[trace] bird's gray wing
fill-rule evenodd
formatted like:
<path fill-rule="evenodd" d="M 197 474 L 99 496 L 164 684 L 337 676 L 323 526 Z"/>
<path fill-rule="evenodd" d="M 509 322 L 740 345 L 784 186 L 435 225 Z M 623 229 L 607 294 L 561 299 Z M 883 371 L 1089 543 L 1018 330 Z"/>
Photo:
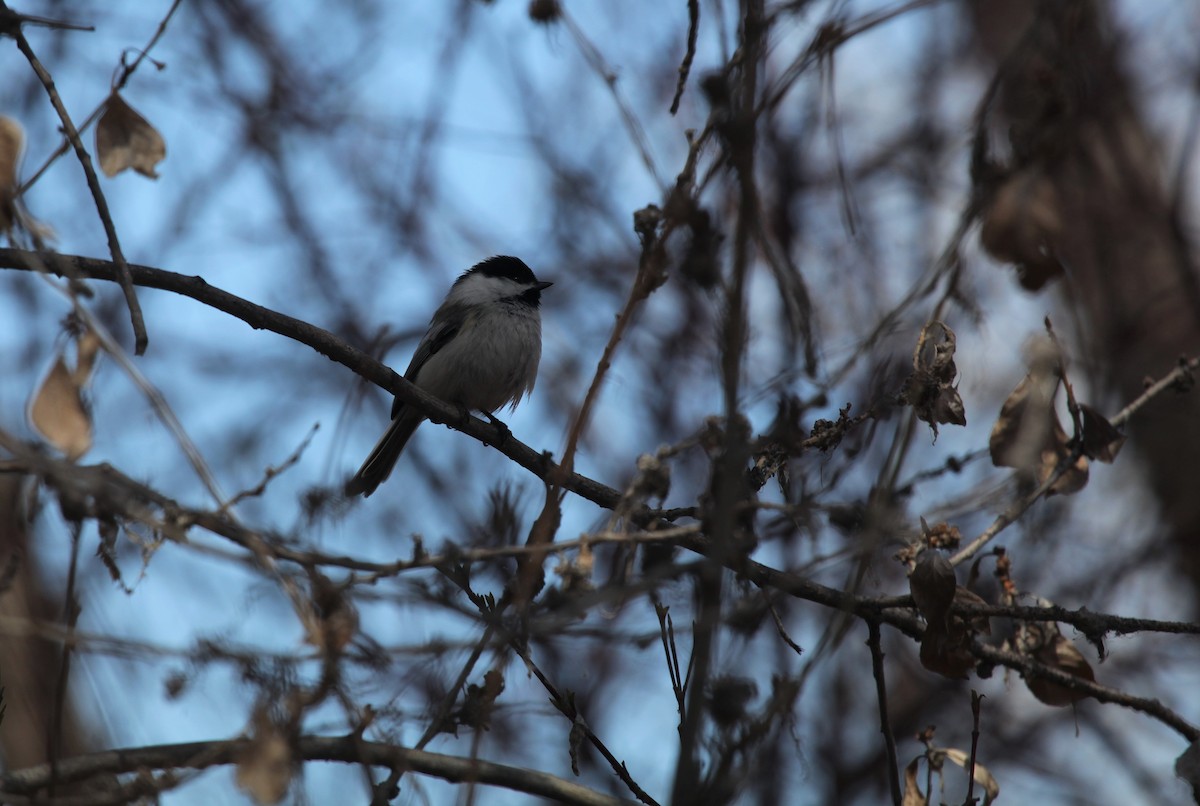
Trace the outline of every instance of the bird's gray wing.
<path fill-rule="evenodd" d="M 414 382 L 422 366 L 454 338 L 461 330 L 467 318 L 468 310 L 466 306 L 443 304 L 433 316 L 430 327 L 419 344 L 404 375 L 407 380 Z M 400 399 L 395 398 L 390 416 L 395 419 L 404 405 Z"/>

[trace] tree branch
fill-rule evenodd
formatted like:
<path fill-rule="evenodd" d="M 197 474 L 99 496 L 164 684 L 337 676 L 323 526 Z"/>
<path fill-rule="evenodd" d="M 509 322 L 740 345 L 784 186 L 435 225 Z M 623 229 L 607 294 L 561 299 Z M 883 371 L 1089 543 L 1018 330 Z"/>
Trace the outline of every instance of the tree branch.
<path fill-rule="evenodd" d="M 633 802 L 603 794 L 547 773 L 484 761 L 422 751 L 376 742 L 364 742 L 351 735 L 342 737 L 302 736 L 292 746 L 295 757 L 303 760 L 369 764 L 386 767 L 399 767 L 453 782 L 473 781 L 581 806 L 616 806 Z M 167 769 L 176 768 L 205 769 L 215 766 L 234 764 L 252 747 L 253 739 L 234 739 L 117 749 L 65 759 L 58 763 L 57 782 L 85 781 L 99 775 L 133 772 L 143 768 Z M 43 764 L 0 774 L 0 791 L 7 794 L 30 794 L 47 786 L 51 780 L 51 765 Z"/>

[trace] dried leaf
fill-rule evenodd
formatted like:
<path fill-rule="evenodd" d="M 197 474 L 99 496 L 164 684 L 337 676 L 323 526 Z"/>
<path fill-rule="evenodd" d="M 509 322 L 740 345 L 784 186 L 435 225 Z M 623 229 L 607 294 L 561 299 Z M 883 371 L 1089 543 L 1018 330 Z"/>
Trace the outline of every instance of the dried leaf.
<path fill-rule="evenodd" d="M 24 146 L 24 136 L 23 129 L 17 121 L 5 116 L 0 116 L 0 233 L 8 233 L 17 219 L 16 202 L 16 192 L 18 188 L 17 169 Z"/>
<path fill-rule="evenodd" d="M 983 806 L 987 806 L 998 797 L 1000 790 L 998 783 L 989 771 L 976 760 L 973 777 L 976 783 L 984 788 L 984 797 Z M 946 748 L 941 750 L 945 757 L 965 770 L 969 770 L 970 762 L 970 757 L 969 753 L 953 748 Z"/>
<path fill-rule="evenodd" d="M 933 416 L 937 423 L 966 426 L 965 408 L 963 402 L 956 388 L 943 386 L 939 391 L 933 407 Z"/>
<path fill-rule="evenodd" d="M 965 411 L 962 400 L 954 384 L 957 369 L 953 359 L 956 348 L 956 337 L 953 331 L 939 320 L 928 324 L 922 329 L 913 355 L 913 371 L 906 381 L 900 396 L 903 402 L 912 406 L 918 418 L 929 424 L 936 438 L 938 424 L 966 425 Z"/>
<path fill-rule="evenodd" d="M 149 178 L 159 178 L 154 167 L 166 157 L 166 146 L 163 137 L 153 126 L 123 100 L 119 93 L 113 92 L 108 99 L 105 110 L 96 127 L 96 150 L 101 170 L 110 178 L 129 168 Z"/>
<path fill-rule="evenodd" d="M 290 744 L 277 727 L 272 724 L 267 716 L 260 711 L 254 718 L 254 735 L 250 743 L 238 758 L 235 779 L 238 786 L 258 804 L 274 804 L 282 801 L 289 788 L 293 772 L 293 759 Z"/>
<path fill-rule="evenodd" d="M 994 466 L 1010 467 L 1031 473 L 1040 463 L 1042 449 L 1051 439 L 1052 422 L 1057 422 L 1053 407 L 1053 393 L 1056 388 L 1056 381 L 1048 390 L 1046 378 L 1036 378 L 1031 373 L 1021 381 L 1005 401 L 989 436 L 989 453 Z"/>
<path fill-rule="evenodd" d="M 962 631 L 952 634 L 929 624 L 922 636 L 919 653 L 920 662 L 924 668 L 950 679 L 968 679 L 968 673 L 976 667 L 976 659 L 968 649 L 969 636 Z"/>
<path fill-rule="evenodd" d="M 1036 659 L 1048 666 L 1089 681 L 1094 681 L 1094 672 L 1079 650 L 1065 637 L 1058 635 L 1052 643 L 1044 647 L 1035 655 Z M 1031 677 L 1026 680 L 1027 686 L 1037 699 L 1051 706 L 1065 706 L 1090 696 L 1088 693 L 1063 686 L 1043 678 Z"/>
<path fill-rule="evenodd" d="M 1083 450 L 1086 457 L 1112 464 L 1125 441 L 1126 437 L 1102 415 L 1090 406 L 1080 403 L 1079 407 L 1083 429 Z"/>
<path fill-rule="evenodd" d="M 30 418 L 34 428 L 72 461 L 79 460 L 92 446 L 92 428 L 91 417 L 83 403 L 80 384 L 76 382 L 76 373 L 69 370 L 61 353 L 36 393 L 30 407 Z"/>
<path fill-rule="evenodd" d="M 457 725 L 464 725 L 472 728 L 486 730 L 490 730 L 490 718 L 495 706 L 496 700 L 506 687 L 502 673 L 494 669 L 485 673 L 482 687 L 472 684 L 468 685 L 462 706 L 453 715 L 455 724 L 448 731 L 456 734 Z"/>
<path fill-rule="evenodd" d="M 927 623 L 940 625 L 943 630 L 947 629 L 950 615 L 950 608 L 955 598 L 955 591 L 957 586 L 954 568 L 941 552 L 927 549 L 919 555 L 909 578 L 909 587 L 915 603 Z"/>
<path fill-rule="evenodd" d="M 54 232 L 51 228 L 32 217 L 24 208 L 17 194 L 20 184 L 18 180 L 18 168 L 24 145 L 24 131 L 17 121 L 8 117 L 0 116 L 0 236 L 8 235 L 17 227 L 27 230 L 34 238 L 37 247 L 37 241 L 45 242 L 54 240 Z"/>
<path fill-rule="evenodd" d="M 1094 681 L 1094 671 L 1074 644 L 1062 635 L 1057 624 L 1053 622 L 1028 622 L 1019 627 L 1016 637 L 1017 647 L 1020 652 L 1047 666 L 1089 681 Z M 1059 684 L 1041 677 L 1029 676 L 1024 679 L 1027 686 L 1037 699 L 1048 705 L 1059 707 L 1068 705 L 1090 696 L 1085 692 Z"/>
<path fill-rule="evenodd" d="M 990 621 L 986 616 L 965 617 L 950 612 L 943 622 L 928 622 L 920 644 L 920 661 L 926 669 L 952 679 L 966 679 L 970 671 L 976 667 L 978 661 L 970 649 L 972 641 L 977 634 L 991 634 Z M 956 586 L 953 595 L 953 605 L 982 605 L 987 604 L 982 598 L 962 586 Z"/>
<path fill-rule="evenodd" d="M 312 600 L 315 619 L 308 619 L 306 642 L 326 652 L 337 653 L 344 649 L 359 631 L 359 615 L 344 586 L 336 584 L 323 574 L 313 573 Z"/>
<path fill-rule="evenodd" d="M 1060 424 L 1054 405 L 1059 379 L 1058 369 L 1061 361 L 1056 347 L 1042 344 L 1043 349 L 1033 355 L 1031 370 L 1007 398 L 994 425 L 989 438 L 989 452 L 994 465 L 1012 467 L 1032 478 L 1036 484 L 1044 483 L 1071 454 L 1070 439 Z M 1048 494 L 1072 494 L 1087 485 L 1089 470 L 1087 457 L 1080 456 L 1049 489 Z"/>
<path fill-rule="evenodd" d="M 1176 775 L 1191 785 L 1194 797 L 1200 804 L 1200 741 L 1191 744 L 1176 760 L 1174 768 Z"/>
<path fill-rule="evenodd" d="M 102 345 L 100 338 L 93 330 L 87 329 L 78 338 L 76 348 L 76 368 L 73 374 L 73 379 L 80 388 L 87 384 L 95 367 L 95 362 Z"/>
<path fill-rule="evenodd" d="M 904 774 L 904 788 L 902 806 L 928 806 L 928 800 L 921 791 L 918 779 L 919 762 L 922 756 L 917 756 L 906 766 Z"/>
<path fill-rule="evenodd" d="M 1062 274 L 1064 268 L 1054 253 L 1055 244 L 1063 229 L 1059 198 L 1053 184 L 1039 169 L 1030 169 L 1013 173 L 997 190 L 988 209 L 982 214 L 981 242 L 986 251 L 1000 261 L 1015 264 L 1022 287 L 1036 291 L 1050 280 Z"/>

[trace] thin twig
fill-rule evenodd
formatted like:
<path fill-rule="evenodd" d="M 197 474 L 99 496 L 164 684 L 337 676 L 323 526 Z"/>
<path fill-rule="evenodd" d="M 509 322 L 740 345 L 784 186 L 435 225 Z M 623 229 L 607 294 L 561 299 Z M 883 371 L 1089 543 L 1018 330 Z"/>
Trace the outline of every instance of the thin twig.
<path fill-rule="evenodd" d="M 968 787 L 966 799 L 964 806 L 974 806 L 974 797 L 975 771 L 978 745 L 980 734 L 981 701 L 984 696 L 972 689 L 971 694 L 971 707 L 973 719 L 973 726 L 971 736 L 971 745 L 968 768 Z"/>
<path fill-rule="evenodd" d="M 49 795 L 54 798 L 63 731 L 63 719 L 67 709 L 66 704 L 68 683 L 73 642 L 68 640 L 63 642 L 62 655 L 55 690 L 55 697 L 53 705 L 51 729 L 47 738 L 48 743 L 47 752 L 51 774 L 49 785 Z M 80 609 L 76 596 L 76 586 L 80 538 L 82 522 L 77 520 L 70 525 L 71 539 L 71 554 L 64 600 L 64 619 L 66 623 L 66 635 L 71 636 L 77 623 Z"/>
<path fill-rule="evenodd" d="M 684 58 L 679 68 L 679 77 L 675 93 L 669 110 L 671 115 L 676 115 L 685 88 L 695 54 L 698 34 L 700 11 L 699 0 L 688 0 L 689 25 L 687 46 Z"/>
<path fill-rule="evenodd" d="M 673 623 L 669 614 L 669 607 L 654 601 L 655 608 L 660 627 L 660 636 L 666 658 L 668 672 L 672 688 L 677 704 L 677 710 L 680 718 L 677 730 L 682 731 L 685 719 L 686 703 L 686 684 L 682 677 L 679 665 L 678 652 L 674 635 Z"/>
<path fill-rule="evenodd" d="M 124 257 L 108 205 L 91 160 L 64 104 L 59 96 L 52 77 L 38 59 L 22 32 L 18 30 L 13 34 L 19 49 L 29 62 L 45 89 L 81 164 L 99 217 L 106 234 L 110 253 L 118 270 L 119 282 L 126 300 L 134 335 L 135 355 L 143 355 L 149 343 L 142 312 L 135 292 L 129 266 Z M 0 0 L 0 9 L 8 10 L 4 0 Z"/>
<path fill-rule="evenodd" d="M 319 429 L 319 423 L 315 423 L 293 453 L 289 456 L 278 466 L 268 466 L 265 470 L 262 478 L 258 484 L 254 487 L 240 492 L 221 505 L 218 511 L 222 514 L 226 514 L 239 503 L 249 498 L 261 496 L 271 481 L 298 463 L 304 452 Z"/>
<path fill-rule="evenodd" d="M 473 591 L 461 576 L 443 571 L 444 576 L 461 590 L 476 607 L 482 619 L 496 630 L 548 692 L 550 701 L 559 712 L 571 722 L 573 726 L 582 729 L 590 744 L 606 759 L 613 771 L 638 800 L 647 806 L 658 806 L 657 802 L 634 780 L 625 763 L 621 762 L 592 730 L 576 709 L 573 698 L 564 697 L 534 661 L 530 653 L 528 643 L 501 623 L 499 611 L 492 608 L 488 600 Z"/>
<path fill-rule="evenodd" d="M 884 656 L 881 646 L 879 622 L 873 619 L 866 619 L 869 632 L 867 644 L 870 649 L 872 658 L 872 669 L 875 681 L 880 720 L 880 731 L 884 735 L 889 772 L 888 779 L 894 805 L 898 806 L 902 803 L 897 750 L 894 735 L 891 728 L 887 702 L 887 696 L 883 662 Z"/>

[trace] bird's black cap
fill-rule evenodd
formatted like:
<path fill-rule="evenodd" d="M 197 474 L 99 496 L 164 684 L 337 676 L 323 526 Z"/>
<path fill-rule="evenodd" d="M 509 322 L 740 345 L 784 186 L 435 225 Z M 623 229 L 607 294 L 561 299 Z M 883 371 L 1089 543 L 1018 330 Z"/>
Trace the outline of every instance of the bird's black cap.
<path fill-rule="evenodd" d="M 493 256 L 475 265 L 465 273 L 463 277 L 473 273 L 477 273 L 491 277 L 505 278 L 523 284 L 533 284 L 538 282 L 536 277 L 526 264 L 518 258 L 511 256 Z"/>

